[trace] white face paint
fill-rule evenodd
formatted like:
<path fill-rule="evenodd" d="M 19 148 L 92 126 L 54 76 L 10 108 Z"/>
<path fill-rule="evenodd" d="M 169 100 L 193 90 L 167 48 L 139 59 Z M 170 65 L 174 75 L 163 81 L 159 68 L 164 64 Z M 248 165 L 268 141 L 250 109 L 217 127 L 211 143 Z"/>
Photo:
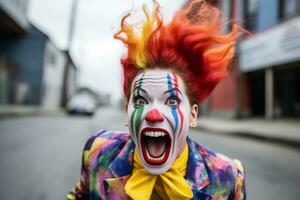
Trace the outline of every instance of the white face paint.
<path fill-rule="evenodd" d="M 151 69 L 152 70 L 147 70 L 135 78 L 132 84 L 130 99 L 128 103 L 127 116 L 130 131 L 138 149 L 138 152 L 145 169 L 152 174 L 161 174 L 168 170 L 174 161 L 183 150 L 186 143 L 186 139 L 189 127 L 190 105 L 187 95 L 185 91 L 185 86 L 181 78 L 175 73 L 169 70 Z"/>

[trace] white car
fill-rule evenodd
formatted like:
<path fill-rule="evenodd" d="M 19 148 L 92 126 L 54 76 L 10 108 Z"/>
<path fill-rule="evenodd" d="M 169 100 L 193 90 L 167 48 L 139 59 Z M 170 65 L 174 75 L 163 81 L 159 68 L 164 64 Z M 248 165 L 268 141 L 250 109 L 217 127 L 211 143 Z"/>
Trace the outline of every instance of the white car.
<path fill-rule="evenodd" d="M 67 107 L 67 112 L 70 114 L 87 115 L 92 116 L 96 110 L 97 108 L 97 104 L 96 100 L 91 94 L 82 92 L 83 93 L 79 93 L 72 97 L 70 101 L 68 102 Z"/>

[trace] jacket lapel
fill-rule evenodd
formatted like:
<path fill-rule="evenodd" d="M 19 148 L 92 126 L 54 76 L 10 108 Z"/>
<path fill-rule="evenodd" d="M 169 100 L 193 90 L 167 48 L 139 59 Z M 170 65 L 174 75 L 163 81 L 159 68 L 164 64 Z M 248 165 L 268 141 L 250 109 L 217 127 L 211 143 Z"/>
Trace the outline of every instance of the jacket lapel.
<path fill-rule="evenodd" d="M 133 154 L 135 146 L 133 140 L 129 139 L 122 148 L 118 154 L 112 162 L 109 167 L 110 172 L 112 173 L 113 177 L 111 178 L 106 179 L 103 181 L 106 199 L 128 199 L 128 198 L 125 192 L 124 188 L 127 181 L 130 177 L 133 166 Z"/>
<path fill-rule="evenodd" d="M 202 155 L 199 152 L 199 151 L 201 147 L 197 144 L 188 138 L 187 137 L 187 141 L 189 146 L 189 154 L 187 170 L 186 179 L 187 181 L 190 185 L 193 191 L 195 197 L 199 195 L 204 196 L 202 195 L 206 195 L 202 191 L 209 183 L 208 173 L 205 166 Z"/>
<path fill-rule="evenodd" d="M 113 175 L 114 177 L 118 177 L 125 176 L 131 174 L 132 169 L 133 165 L 133 154 L 135 146 L 135 145 L 132 139 L 129 139 L 122 147 L 119 153 L 118 154 L 111 163 L 109 167 L 109 169 Z"/>

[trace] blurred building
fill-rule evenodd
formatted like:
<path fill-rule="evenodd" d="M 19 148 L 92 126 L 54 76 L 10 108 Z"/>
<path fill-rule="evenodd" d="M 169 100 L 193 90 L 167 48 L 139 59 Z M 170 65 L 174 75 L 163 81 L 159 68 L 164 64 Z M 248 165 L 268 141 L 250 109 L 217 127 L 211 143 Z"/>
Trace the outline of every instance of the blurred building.
<path fill-rule="evenodd" d="M 41 103 L 44 107 L 51 108 L 60 107 L 64 107 L 66 102 L 75 94 L 76 88 L 76 75 L 77 69 L 70 57 L 70 62 L 67 62 L 69 55 L 68 51 L 63 51 L 58 48 L 50 39 L 46 43 L 44 59 L 43 68 L 43 78 L 42 83 L 43 87 L 42 90 Z"/>
<path fill-rule="evenodd" d="M 237 19 L 241 26 L 253 33 L 253 36 L 245 38 L 238 43 L 237 57 L 231 68 L 231 72 L 216 88 L 208 100 L 202 107 L 203 113 L 211 115 L 221 115 L 231 117 L 239 117 L 262 116 L 267 118 L 296 117 L 300 117 L 300 0 L 229 0 L 227 1 L 219 1 L 218 5 L 223 11 L 224 21 L 232 18 Z"/>
<path fill-rule="evenodd" d="M 58 49 L 42 31 L 30 23 L 27 19 L 28 0 L 0 0 L 0 104 L 42 105 L 48 107 L 55 107 L 64 106 L 66 102 L 75 91 L 76 83 L 76 68 L 70 56 L 68 51 Z"/>
<path fill-rule="evenodd" d="M 0 103 L 8 103 L 15 102 L 16 96 L 16 92 L 12 92 L 17 90 L 17 84 L 16 82 L 18 69 L 17 63 L 12 61 L 6 54 L 13 54 L 13 48 L 18 45 L 18 40 L 26 34 L 29 27 L 29 23 L 26 17 L 27 14 L 28 0 L 14 0 L 8 1 L 4 0 L 0 0 Z M 13 42 L 13 38 L 15 39 Z"/>
<path fill-rule="evenodd" d="M 10 35 L 5 37 L 1 37 L 0 42 L 0 52 L 5 63 L 5 67 L 3 68 L 8 68 L 7 65 L 12 66 L 15 68 L 13 73 L 10 75 L 7 83 L 9 87 L 6 88 L 6 93 L 8 98 L 5 101 L 5 103 L 12 104 L 16 103 L 19 104 L 34 104 L 36 105 L 40 103 L 41 94 L 42 88 L 42 81 L 43 65 L 45 45 L 47 40 L 47 36 L 33 26 L 29 26 L 26 30 L 26 34 L 22 36 L 18 36 Z"/>
<path fill-rule="evenodd" d="M 1 35 L 6 34 L 10 34 L 14 33 L 20 35 L 24 34 L 26 32 L 25 30 L 29 27 L 29 23 L 26 16 L 27 16 L 27 12 L 29 3 L 29 0 L 0 0 L 0 23 L 1 21 L 0 31 Z"/>

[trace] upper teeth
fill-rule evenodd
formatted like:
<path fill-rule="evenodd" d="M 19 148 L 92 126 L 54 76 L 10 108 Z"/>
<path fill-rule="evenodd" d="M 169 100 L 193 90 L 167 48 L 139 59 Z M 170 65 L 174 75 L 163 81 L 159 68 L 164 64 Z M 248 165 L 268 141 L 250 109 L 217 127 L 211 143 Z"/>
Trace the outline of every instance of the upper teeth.
<path fill-rule="evenodd" d="M 159 131 L 146 131 L 144 134 L 147 136 L 154 137 L 158 137 L 167 135 L 166 134 L 166 133 Z"/>

